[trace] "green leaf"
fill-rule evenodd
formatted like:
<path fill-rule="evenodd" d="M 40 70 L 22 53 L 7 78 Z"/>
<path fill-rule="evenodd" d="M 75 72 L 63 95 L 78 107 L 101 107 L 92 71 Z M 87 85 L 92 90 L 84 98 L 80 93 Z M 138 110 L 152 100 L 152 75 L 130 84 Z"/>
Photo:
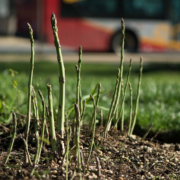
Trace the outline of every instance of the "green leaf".
<path fill-rule="evenodd" d="M 109 111 L 109 109 L 103 106 L 97 106 L 97 108 L 107 111 Z M 86 105 L 87 108 L 93 108 L 95 107 L 91 104 Z"/>
<path fill-rule="evenodd" d="M 43 137 L 42 140 L 39 136 L 38 139 L 43 141 L 44 142 L 48 145 L 51 143 L 47 140 L 47 139 Z"/>

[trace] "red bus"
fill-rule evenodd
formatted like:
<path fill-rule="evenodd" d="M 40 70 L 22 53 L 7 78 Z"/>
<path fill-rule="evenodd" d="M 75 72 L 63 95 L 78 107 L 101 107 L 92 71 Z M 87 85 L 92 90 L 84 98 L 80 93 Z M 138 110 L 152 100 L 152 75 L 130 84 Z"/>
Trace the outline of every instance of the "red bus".
<path fill-rule="evenodd" d="M 22 32 L 27 33 L 26 21 L 33 25 L 34 32 L 38 39 L 43 40 L 49 43 L 53 43 L 53 37 L 50 18 L 53 11 L 57 18 L 58 30 L 61 46 L 70 50 L 77 50 L 80 44 L 82 46 L 84 51 L 110 51 L 119 52 L 120 50 L 121 23 L 120 19 L 123 17 L 125 21 L 126 29 L 125 47 L 127 51 L 155 52 L 178 51 L 180 50 L 180 15 L 179 11 L 180 7 L 180 0 L 20 0 L 16 3 L 18 26 L 18 32 Z"/>

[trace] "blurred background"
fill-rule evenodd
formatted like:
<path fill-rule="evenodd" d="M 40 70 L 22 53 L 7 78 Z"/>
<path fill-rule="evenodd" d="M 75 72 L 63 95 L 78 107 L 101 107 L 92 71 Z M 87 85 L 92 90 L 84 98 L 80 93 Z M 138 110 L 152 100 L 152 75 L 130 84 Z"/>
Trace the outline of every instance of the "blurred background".
<path fill-rule="evenodd" d="M 120 51 L 121 23 L 121 18 L 124 18 L 126 26 L 126 33 L 125 46 L 126 52 L 139 52 L 143 53 L 154 52 L 180 52 L 180 15 L 179 11 L 180 7 L 180 0 L 96 0 L 14 0 L 0 0 L 0 51 L 5 52 L 10 51 L 29 52 L 29 47 L 24 38 L 29 37 L 27 25 L 28 21 L 31 25 L 34 32 L 34 37 L 37 41 L 35 49 L 37 53 L 46 53 L 54 52 L 53 43 L 53 37 L 50 18 L 53 11 L 57 17 L 57 20 L 60 40 L 63 51 L 77 51 L 80 44 L 83 48 L 83 51 L 88 52 L 114 52 L 118 55 Z"/>

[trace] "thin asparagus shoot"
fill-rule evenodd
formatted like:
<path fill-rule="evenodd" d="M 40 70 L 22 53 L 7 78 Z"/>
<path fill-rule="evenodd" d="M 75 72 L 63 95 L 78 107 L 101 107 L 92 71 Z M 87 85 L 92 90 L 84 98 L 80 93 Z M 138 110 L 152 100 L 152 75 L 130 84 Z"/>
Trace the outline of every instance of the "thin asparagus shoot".
<path fill-rule="evenodd" d="M 71 133 L 70 135 L 70 129 L 68 124 L 68 120 L 66 116 L 66 136 L 67 140 L 66 151 L 66 180 L 68 180 L 68 172 L 69 158 L 68 160 L 69 156 L 69 145 Z"/>
<path fill-rule="evenodd" d="M 53 105 L 52 90 L 51 85 L 47 85 L 48 93 L 48 98 L 49 114 L 49 120 L 50 128 L 51 138 L 51 142 L 52 148 L 54 152 L 57 152 L 57 146 L 56 139 L 57 141 L 56 137 L 55 128 L 54 120 Z"/>
<path fill-rule="evenodd" d="M 30 66 L 31 64 L 30 71 L 29 79 L 28 88 L 28 96 L 27 111 L 27 119 L 25 133 L 25 138 L 27 146 L 28 146 L 28 137 L 30 124 L 31 116 L 31 100 L 32 84 L 33 77 L 34 63 L 34 46 L 33 31 L 29 23 L 26 25 L 28 25 L 30 37 L 31 47 L 31 51 Z M 27 154 L 25 153 L 26 151 L 26 147 L 24 151 L 25 156 L 25 160 L 27 164 L 28 162 Z"/>
<path fill-rule="evenodd" d="M 82 167 L 83 171 L 85 170 L 85 166 L 83 153 L 80 149 L 80 154 Z"/>
<path fill-rule="evenodd" d="M 37 101 L 36 94 L 34 89 L 32 85 L 32 96 L 31 94 L 32 98 L 33 106 L 34 114 L 33 112 L 34 116 L 34 125 L 35 129 L 36 145 L 36 152 L 37 150 L 34 160 L 34 165 L 36 164 L 38 156 L 39 146 L 39 134 L 38 130 L 39 122 L 39 115 Z"/>
<path fill-rule="evenodd" d="M 99 82 L 98 87 L 98 91 L 96 101 L 94 108 L 92 119 L 90 123 L 90 125 L 89 129 L 91 130 L 93 127 L 96 120 L 97 119 L 94 119 L 96 116 L 97 111 L 96 113 L 99 101 L 101 88 L 101 84 Z M 92 98 L 91 96 L 92 101 L 94 98 L 92 100 Z"/>
<path fill-rule="evenodd" d="M 101 167 L 100 162 L 98 157 L 96 157 L 97 171 L 98 169 L 97 174 L 100 179 L 101 173 Z"/>
<path fill-rule="evenodd" d="M 43 144 L 43 140 L 45 131 L 46 123 L 46 114 L 45 116 L 46 112 L 46 109 L 43 95 L 41 91 L 39 90 L 38 89 L 38 93 L 41 99 L 42 103 L 43 110 L 42 119 L 42 125 L 40 139 L 41 140 L 40 143 L 39 147 L 38 160 L 39 161 L 42 149 Z"/>
<path fill-rule="evenodd" d="M 76 132 L 75 136 L 76 148 L 76 160 L 78 160 L 78 170 L 80 174 L 81 170 L 81 165 L 80 150 L 79 144 L 80 142 L 80 127 L 81 129 L 80 125 L 81 127 L 80 116 L 79 106 L 75 103 L 75 109 L 76 123 Z"/>
<path fill-rule="evenodd" d="M 46 138 L 49 142 L 49 135 L 48 124 L 46 123 L 45 131 L 46 133 Z M 47 104 L 45 107 L 46 107 L 46 118 L 49 119 L 49 112 Z"/>
<path fill-rule="evenodd" d="M 103 110 L 101 108 L 101 127 L 103 127 Z"/>
<path fill-rule="evenodd" d="M 109 123 L 107 128 L 106 131 L 109 131 L 111 124 L 111 122 L 116 112 L 119 101 L 121 90 L 121 86 L 123 79 L 123 70 L 124 54 L 124 48 L 125 32 L 125 24 L 123 19 L 121 19 L 121 33 L 122 31 L 121 36 L 121 51 L 120 66 L 120 75 L 118 83 L 117 91 L 117 95 L 116 96 L 114 105 L 111 118 L 109 119 Z"/>
<path fill-rule="evenodd" d="M 7 156 L 4 161 L 4 164 L 8 164 L 7 163 L 9 159 L 10 153 L 12 150 L 14 142 L 16 136 L 17 122 L 16 116 L 15 112 L 12 111 L 13 121 L 14 125 L 12 135 L 11 142 L 10 142 L 7 154 Z"/>
<path fill-rule="evenodd" d="M 129 79 L 131 71 L 132 63 L 132 59 L 130 59 L 129 68 L 128 74 L 127 77 L 126 84 L 124 90 L 124 94 L 122 98 L 122 102 L 120 108 L 120 110 L 118 118 L 117 118 L 115 123 L 115 127 L 117 127 L 118 122 L 121 117 L 122 117 L 122 113 L 125 99 L 126 95 L 127 88 L 129 81 Z M 121 121 L 121 128 L 122 132 L 124 128 L 123 129 L 124 126 L 122 124 L 123 123 L 125 122 Z"/>
<path fill-rule="evenodd" d="M 153 125 L 153 123 L 151 123 L 147 131 L 144 136 L 143 135 L 142 141 L 145 140 L 151 129 Z"/>
<path fill-rule="evenodd" d="M 93 111 L 94 118 L 93 116 L 92 131 L 92 137 L 90 146 L 90 150 L 88 158 L 88 163 L 92 152 L 92 150 L 94 143 L 95 132 L 96 124 L 96 118 L 97 108 L 99 100 L 101 88 L 101 84 L 99 82 L 98 87 L 98 93 L 96 101 L 96 103 L 94 97 L 92 95 L 90 96 L 93 102 L 94 108 L 94 113 Z"/>
<path fill-rule="evenodd" d="M 85 113 L 86 105 L 86 100 L 83 100 L 83 107 L 81 117 L 81 119 L 82 121 Z"/>
<path fill-rule="evenodd" d="M 74 66 L 76 67 L 77 79 L 76 95 L 76 104 L 78 104 L 80 112 L 81 115 L 82 113 L 82 100 L 81 85 L 81 66 L 82 52 L 82 48 L 80 45 L 79 50 L 79 58 L 78 65 Z"/>
<path fill-rule="evenodd" d="M 24 143 L 25 149 L 27 156 L 29 164 L 32 165 L 31 159 L 30 156 L 28 149 L 28 145 L 26 141 L 22 136 L 20 133 L 20 138 L 22 139 Z M 25 160 L 26 160 L 26 159 L 25 158 Z"/>
<path fill-rule="evenodd" d="M 118 89 L 119 82 L 120 76 L 120 69 L 118 69 L 118 72 L 116 82 L 114 91 L 111 103 L 109 110 L 108 117 L 105 123 L 105 127 L 104 131 L 105 129 L 105 135 L 107 130 L 108 131 L 110 128 L 112 116 L 113 108 L 116 108 L 114 107 L 115 105 L 115 101 L 117 97 Z"/>
<path fill-rule="evenodd" d="M 125 130 L 124 129 L 124 99 L 125 95 L 123 83 L 122 83 L 121 87 L 122 91 L 122 108 L 120 116 L 121 114 L 121 131 Z"/>
<path fill-rule="evenodd" d="M 65 102 L 65 70 L 62 56 L 61 47 L 59 42 L 58 33 L 57 22 L 56 17 L 54 13 L 52 13 L 51 19 L 51 23 L 54 37 L 54 41 L 56 49 L 57 57 L 59 68 L 59 99 L 58 116 L 58 120 L 57 118 L 58 126 L 58 134 L 60 134 L 63 139 L 64 137 L 64 120 Z M 62 152 L 60 153 L 64 154 L 64 144 L 65 143 L 61 142 L 62 147 L 61 148 Z"/>
<path fill-rule="evenodd" d="M 140 69 L 139 80 L 137 94 L 136 100 L 136 104 L 134 114 L 134 116 L 131 129 L 131 134 L 132 134 L 136 123 L 136 119 L 138 110 L 139 100 L 140 94 L 140 90 L 142 78 L 143 63 L 142 56 L 140 59 Z"/>
<path fill-rule="evenodd" d="M 129 118 L 129 125 L 128 130 L 128 134 L 129 136 L 131 132 L 132 120 L 132 105 L 133 107 L 132 98 L 132 87 L 130 81 L 129 83 L 130 97 L 130 105 Z"/>

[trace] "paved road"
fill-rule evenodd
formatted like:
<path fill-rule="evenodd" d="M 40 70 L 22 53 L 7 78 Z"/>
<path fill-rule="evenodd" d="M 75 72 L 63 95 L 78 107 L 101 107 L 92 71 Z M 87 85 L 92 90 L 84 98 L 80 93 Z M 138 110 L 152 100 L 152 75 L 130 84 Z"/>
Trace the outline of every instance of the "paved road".
<path fill-rule="evenodd" d="M 23 61 L 29 61 L 30 55 L 30 43 L 29 39 L 20 38 L 14 37 L 0 37 L 0 62 Z M 144 63 L 153 62 L 171 63 L 178 62 L 180 63 L 180 53 L 125 53 L 124 56 L 125 63 L 129 61 L 131 57 L 134 63 L 138 63 L 141 55 L 143 58 Z M 44 44 L 41 43 L 37 41 L 35 41 L 35 53 L 36 51 L 35 60 L 37 61 L 41 60 L 46 61 L 52 61 L 56 62 L 56 56 L 55 49 L 54 45 Z M 121 58 L 117 55 L 113 53 L 83 53 L 83 58 L 81 59 L 85 62 L 90 63 L 90 62 L 97 63 L 119 63 L 120 59 Z M 68 52 L 67 49 L 63 49 L 63 56 L 64 62 L 77 62 L 78 58 L 78 53 L 76 52 Z"/>

